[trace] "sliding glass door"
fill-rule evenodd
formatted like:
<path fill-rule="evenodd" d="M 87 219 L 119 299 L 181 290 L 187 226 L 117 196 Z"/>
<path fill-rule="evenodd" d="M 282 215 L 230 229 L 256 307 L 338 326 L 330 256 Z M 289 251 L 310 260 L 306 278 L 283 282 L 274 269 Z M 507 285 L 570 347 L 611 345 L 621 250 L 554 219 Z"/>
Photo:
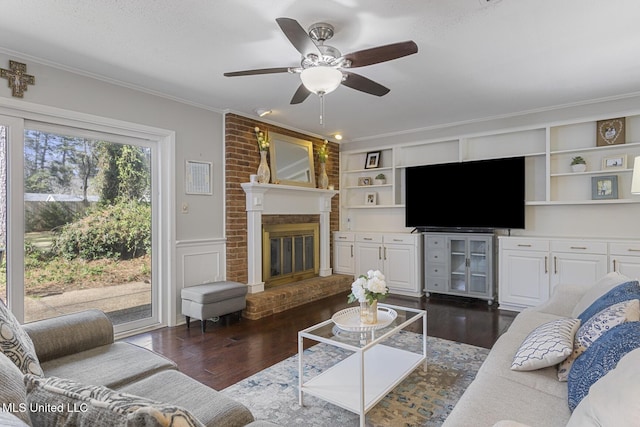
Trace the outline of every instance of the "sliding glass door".
<path fill-rule="evenodd" d="M 2 295 L 18 318 L 28 322 L 93 308 L 106 312 L 120 333 L 158 323 L 159 292 L 154 282 L 154 272 L 157 264 L 154 237 L 157 233 L 155 190 L 157 183 L 157 146 L 153 142 L 128 136 L 33 121 L 18 122 L 14 126 L 4 124 L 0 138 L 0 178 L 2 205 L 0 212 L 0 248 L 8 253 L 6 268 L 3 260 L 0 283 L 4 287 Z"/>

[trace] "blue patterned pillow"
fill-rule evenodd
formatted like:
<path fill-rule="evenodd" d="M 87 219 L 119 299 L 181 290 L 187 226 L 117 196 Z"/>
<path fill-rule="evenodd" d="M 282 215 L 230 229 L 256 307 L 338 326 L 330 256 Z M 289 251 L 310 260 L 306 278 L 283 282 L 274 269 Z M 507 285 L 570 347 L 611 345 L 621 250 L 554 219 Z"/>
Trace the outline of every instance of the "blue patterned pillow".
<path fill-rule="evenodd" d="M 640 299 L 640 284 L 636 281 L 629 281 L 617 286 L 596 300 L 578 316 L 582 324 L 584 324 L 597 313 L 610 306 L 627 300 Z"/>
<path fill-rule="evenodd" d="M 590 387 L 597 381 L 611 370 L 615 368 L 618 362 L 624 355 L 633 350 L 640 347 L 640 321 L 624 323 L 613 328 L 598 339 L 579 357 L 574 362 L 568 376 L 568 404 L 571 412 L 589 392 Z"/>

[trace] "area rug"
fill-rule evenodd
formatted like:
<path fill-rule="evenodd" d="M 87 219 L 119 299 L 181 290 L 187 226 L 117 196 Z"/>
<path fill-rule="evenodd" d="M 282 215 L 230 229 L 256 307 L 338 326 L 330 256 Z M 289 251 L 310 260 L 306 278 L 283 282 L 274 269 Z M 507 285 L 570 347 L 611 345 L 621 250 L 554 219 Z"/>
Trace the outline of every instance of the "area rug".
<path fill-rule="evenodd" d="M 427 336 L 427 363 L 420 366 L 366 414 L 366 426 L 440 426 L 444 421 L 464 391 L 474 378 L 489 351 L 483 348 Z M 298 403 L 298 357 L 295 355 L 223 390 L 223 393 L 247 406 L 257 419 L 270 421 L 282 426 L 359 426 L 359 415 L 312 396 L 305 395 L 303 408 Z M 304 351 L 305 379 L 317 374 L 350 354 L 344 350 L 324 344 L 318 344 Z M 420 349 L 421 335 L 410 332 L 403 332 L 394 336 L 405 348 Z"/>

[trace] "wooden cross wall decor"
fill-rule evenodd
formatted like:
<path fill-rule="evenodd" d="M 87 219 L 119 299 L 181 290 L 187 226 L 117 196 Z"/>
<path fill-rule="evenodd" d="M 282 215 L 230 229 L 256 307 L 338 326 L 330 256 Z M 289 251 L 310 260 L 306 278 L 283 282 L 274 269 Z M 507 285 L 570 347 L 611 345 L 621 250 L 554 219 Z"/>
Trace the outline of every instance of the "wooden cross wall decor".
<path fill-rule="evenodd" d="M 22 98 L 27 89 L 27 85 L 35 85 L 35 77 L 31 75 L 26 74 L 26 64 L 10 60 L 9 63 L 9 70 L 0 68 L 0 77 L 8 79 L 8 85 L 12 90 L 12 96 Z"/>

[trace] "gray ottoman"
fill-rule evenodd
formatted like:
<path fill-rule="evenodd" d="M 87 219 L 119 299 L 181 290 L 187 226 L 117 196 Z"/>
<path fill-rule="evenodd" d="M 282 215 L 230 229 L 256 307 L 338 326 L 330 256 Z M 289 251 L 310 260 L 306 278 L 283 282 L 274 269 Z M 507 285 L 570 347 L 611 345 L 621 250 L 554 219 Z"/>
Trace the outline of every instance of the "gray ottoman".
<path fill-rule="evenodd" d="M 246 285 L 237 282 L 229 281 L 214 282 L 186 287 L 181 290 L 182 306 L 182 313 L 186 318 L 187 328 L 190 328 L 190 318 L 195 318 L 201 320 L 202 332 L 206 331 L 206 319 L 218 317 L 233 313 L 240 313 L 246 306 L 246 296 L 248 288 Z"/>

